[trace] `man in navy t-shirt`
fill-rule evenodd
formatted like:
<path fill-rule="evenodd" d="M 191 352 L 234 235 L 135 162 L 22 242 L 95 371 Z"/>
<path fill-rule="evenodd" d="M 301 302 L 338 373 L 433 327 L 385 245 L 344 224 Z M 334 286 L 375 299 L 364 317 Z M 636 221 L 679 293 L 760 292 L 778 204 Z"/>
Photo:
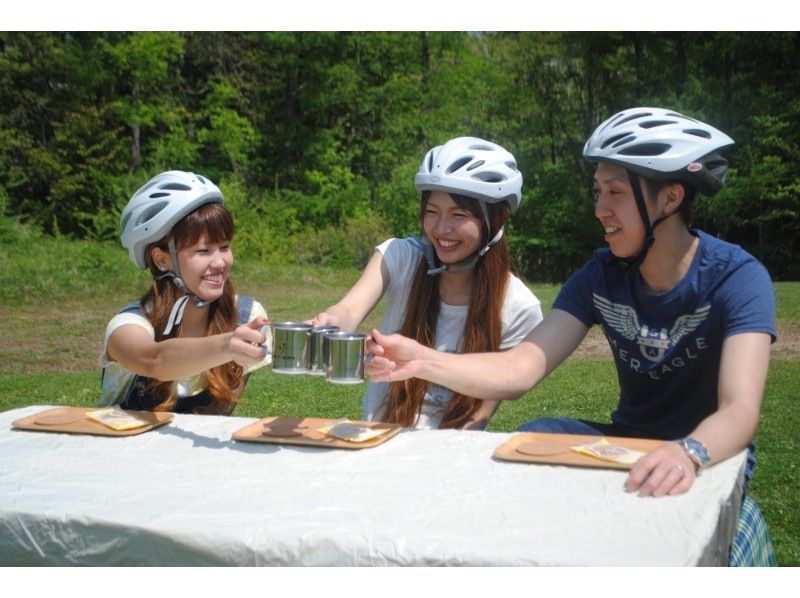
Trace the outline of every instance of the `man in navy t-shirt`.
<path fill-rule="evenodd" d="M 596 251 L 594 258 L 573 275 L 563 287 L 552 308 L 569 312 L 587 326 L 600 325 L 607 338 L 616 364 L 620 387 L 619 405 L 612 415 L 613 428 L 606 431 L 615 435 L 670 439 L 681 438 L 690 434 L 698 423 L 718 409 L 718 379 L 723 340 L 731 335 L 746 332 L 764 332 L 776 338 L 774 292 L 769 275 L 763 265 L 739 247 L 717 239 L 697 230 L 692 230 L 700 242 L 687 272 L 677 285 L 663 293 L 653 294 L 646 291 L 639 271 L 620 264 L 608 248 Z M 527 426 L 541 431 L 541 427 Z"/>

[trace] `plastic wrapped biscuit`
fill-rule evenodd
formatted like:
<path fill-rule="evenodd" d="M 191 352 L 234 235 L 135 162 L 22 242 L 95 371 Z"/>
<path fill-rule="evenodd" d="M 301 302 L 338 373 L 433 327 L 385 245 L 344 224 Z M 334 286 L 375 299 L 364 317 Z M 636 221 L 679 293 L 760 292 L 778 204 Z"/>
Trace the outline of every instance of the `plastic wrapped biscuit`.
<path fill-rule="evenodd" d="M 152 423 L 141 419 L 121 409 L 115 407 L 88 412 L 87 417 L 115 430 L 127 430 L 134 429 L 148 425 Z"/>
<path fill-rule="evenodd" d="M 596 442 L 580 445 L 570 447 L 573 451 L 608 461 L 626 464 L 633 464 L 645 454 L 641 452 L 611 444 L 604 437 Z"/>
<path fill-rule="evenodd" d="M 342 420 L 331 425 L 318 428 L 317 431 L 336 438 L 352 442 L 364 442 L 380 436 L 390 431 L 388 428 L 374 428 L 349 421 L 350 420 Z"/>

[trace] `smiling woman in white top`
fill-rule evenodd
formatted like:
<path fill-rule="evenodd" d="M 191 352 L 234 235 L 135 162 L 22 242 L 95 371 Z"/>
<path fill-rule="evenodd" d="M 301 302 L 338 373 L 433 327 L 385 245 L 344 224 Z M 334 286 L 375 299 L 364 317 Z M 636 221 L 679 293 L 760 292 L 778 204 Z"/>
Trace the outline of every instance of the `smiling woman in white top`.
<path fill-rule="evenodd" d="M 121 215 L 122 243 L 136 267 L 150 270 L 153 277 L 151 287 L 139 301 L 126 307 L 109 322 L 105 333 L 101 405 L 118 404 L 125 409 L 227 414 L 232 412 L 247 380 L 245 369 L 269 362 L 264 344 L 267 340 L 261 329 L 268 322 L 264 308 L 250 297 L 236 295 L 228 277 L 234 262 L 231 244 L 235 230 L 233 219 L 223 204 L 223 195 L 217 186 L 203 176 L 188 172 L 168 171 L 154 177 L 134 193 Z"/>
<path fill-rule="evenodd" d="M 511 273 L 504 227 L 511 213 L 520 207 L 522 176 L 511 153 L 495 143 L 472 137 L 459 137 L 428 151 L 414 180 L 417 191 L 421 193 L 420 212 L 423 238 L 390 239 L 379 245 L 359 280 L 339 302 L 310 320 L 315 325 L 337 325 L 343 330 L 355 330 L 385 294 L 386 300 L 381 332 L 400 332 L 438 350 L 455 353 L 506 350 L 516 345 L 543 319 L 539 301 L 520 279 Z M 392 384 L 370 382 L 364 398 L 364 418 L 423 428 L 452 428 L 483 429 L 497 408 L 499 401 L 483 400 L 420 380 L 410 380 Z"/>

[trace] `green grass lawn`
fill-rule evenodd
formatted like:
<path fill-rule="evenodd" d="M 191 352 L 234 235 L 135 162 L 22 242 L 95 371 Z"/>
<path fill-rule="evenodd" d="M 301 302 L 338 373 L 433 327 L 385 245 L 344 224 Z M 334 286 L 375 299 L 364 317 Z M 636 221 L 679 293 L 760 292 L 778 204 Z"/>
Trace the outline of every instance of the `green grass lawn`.
<path fill-rule="evenodd" d="M 117 309 L 142 293 L 148 279 L 134 270 L 119 246 L 36 238 L 33 244 L 24 229 L 13 242 L 0 238 L 0 411 L 35 404 L 92 406 L 97 399 L 99 386 L 98 358 L 105 322 Z M 797 464 L 800 447 L 800 413 L 795 404 L 800 388 L 800 362 L 794 343 L 778 348 L 772 361 L 757 438 L 759 464 L 750 490 L 766 515 L 779 564 L 800 566 L 800 468 Z M 488 426 L 491 431 L 513 431 L 520 423 L 542 416 L 569 416 L 605 420 L 615 405 L 617 390 L 616 376 L 611 358 L 597 355 L 585 357 L 573 356 L 534 389 L 518 401 L 504 403 Z M 239 259 L 233 276 L 238 291 L 254 295 L 266 306 L 273 321 L 306 319 L 339 298 L 359 276 L 357 270 L 326 270 L 308 267 L 269 266 Z M 263 368 L 253 374 L 235 415 L 258 417 L 269 415 L 311 415 L 321 417 L 360 417 L 363 386 L 330 385 L 320 378 L 308 376 L 282 376 Z M 779 334 L 796 340 L 800 329 L 800 283 L 776 283 Z M 548 311 L 557 292 L 558 285 L 531 285 Z M 379 306 L 361 327 L 364 331 L 377 324 L 383 306 Z"/>

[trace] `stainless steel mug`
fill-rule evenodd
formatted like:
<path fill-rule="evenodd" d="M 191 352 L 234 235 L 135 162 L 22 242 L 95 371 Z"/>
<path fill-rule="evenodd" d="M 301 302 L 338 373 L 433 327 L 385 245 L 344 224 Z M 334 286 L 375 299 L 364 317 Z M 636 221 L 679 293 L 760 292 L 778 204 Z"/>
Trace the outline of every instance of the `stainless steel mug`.
<path fill-rule="evenodd" d="M 310 332 L 311 338 L 310 367 L 308 373 L 315 375 L 325 375 L 326 371 L 326 365 L 329 361 L 329 345 L 325 336 L 326 333 L 335 332 L 339 330 L 339 326 L 329 325 L 314 326 Z"/>
<path fill-rule="evenodd" d="M 273 371 L 280 373 L 293 374 L 303 374 L 308 372 L 310 361 L 310 332 L 313 327 L 309 324 L 298 322 L 282 322 L 272 324 L 273 340 L 272 363 Z"/>
<path fill-rule="evenodd" d="M 363 382 L 365 378 L 364 371 L 365 348 L 367 335 L 362 333 L 348 332 L 327 332 L 325 336 L 329 350 L 328 362 L 326 368 L 326 380 L 333 383 L 344 384 L 355 384 Z"/>

